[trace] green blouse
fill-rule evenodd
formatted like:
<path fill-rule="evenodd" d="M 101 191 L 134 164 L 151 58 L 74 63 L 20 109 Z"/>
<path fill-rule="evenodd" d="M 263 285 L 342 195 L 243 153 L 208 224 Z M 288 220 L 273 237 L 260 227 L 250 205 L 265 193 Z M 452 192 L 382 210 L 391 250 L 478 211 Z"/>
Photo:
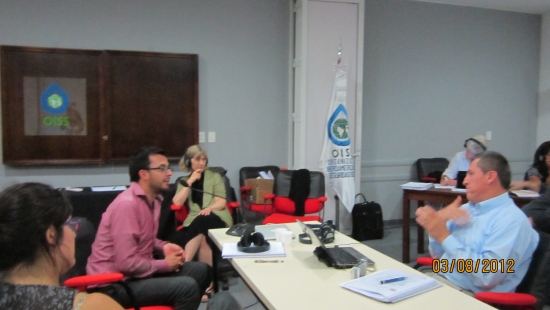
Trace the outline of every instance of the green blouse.
<path fill-rule="evenodd" d="M 221 176 L 219 174 L 206 169 L 204 172 L 203 192 L 210 192 L 223 197 L 226 197 L 226 192 L 224 183 Z M 192 201 L 191 189 L 188 196 L 189 208 L 189 214 L 183 224 L 186 227 L 190 225 L 192 221 L 196 218 L 201 210 L 200 206 L 196 203 Z M 221 210 L 213 211 L 220 219 L 226 223 L 226 227 L 232 227 L 232 217 L 226 206 Z M 214 204 L 214 196 L 204 193 L 203 196 L 203 207 L 205 208 Z M 177 187 L 177 193 L 184 187 L 179 183 Z M 187 181 L 190 176 L 187 176 L 182 178 Z"/>

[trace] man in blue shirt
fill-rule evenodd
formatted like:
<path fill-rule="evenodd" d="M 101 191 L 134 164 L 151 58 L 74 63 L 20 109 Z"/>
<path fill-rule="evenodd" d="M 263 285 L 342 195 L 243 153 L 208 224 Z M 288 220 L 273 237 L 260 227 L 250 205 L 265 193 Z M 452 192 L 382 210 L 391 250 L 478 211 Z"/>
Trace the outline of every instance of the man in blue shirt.
<path fill-rule="evenodd" d="M 439 211 L 427 206 L 419 208 L 416 213 L 418 222 L 430 235 L 430 253 L 436 260 L 433 266 L 433 271 L 439 271 L 439 275 L 462 290 L 466 290 L 475 293 L 482 291 L 505 292 L 513 292 L 526 274 L 534 251 L 538 244 L 539 235 L 532 227 L 526 216 L 514 203 L 507 193 L 511 178 L 510 168 L 506 159 L 500 153 L 487 151 L 478 154 L 473 157 L 465 178 L 466 196 L 469 202 L 461 206 L 460 196 L 451 204 Z"/>

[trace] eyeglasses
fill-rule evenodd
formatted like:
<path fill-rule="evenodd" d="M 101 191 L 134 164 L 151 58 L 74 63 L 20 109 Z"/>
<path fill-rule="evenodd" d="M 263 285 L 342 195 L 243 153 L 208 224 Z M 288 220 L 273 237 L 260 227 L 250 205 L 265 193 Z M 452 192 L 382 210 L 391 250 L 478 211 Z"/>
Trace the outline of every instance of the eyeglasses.
<path fill-rule="evenodd" d="M 66 221 L 63 225 L 68 227 L 75 232 L 80 228 L 81 220 L 79 219 L 73 219 Z"/>
<path fill-rule="evenodd" d="M 160 170 L 161 172 L 165 172 L 169 170 L 172 171 L 174 170 L 169 166 L 163 165 L 160 166 L 155 168 L 148 168 L 144 170 Z"/>

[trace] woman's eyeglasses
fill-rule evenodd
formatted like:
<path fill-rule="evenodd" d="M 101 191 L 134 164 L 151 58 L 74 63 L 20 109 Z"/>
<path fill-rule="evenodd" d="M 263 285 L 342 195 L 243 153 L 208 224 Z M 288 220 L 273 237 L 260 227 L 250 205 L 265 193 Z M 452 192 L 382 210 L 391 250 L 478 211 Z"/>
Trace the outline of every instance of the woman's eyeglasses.
<path fill-rule="evenodd" d="M 68 227 L 75 232 L 80 228 L 81 220 L 79 219 L 73 219 L 66 221 L 63 225 Z"/>

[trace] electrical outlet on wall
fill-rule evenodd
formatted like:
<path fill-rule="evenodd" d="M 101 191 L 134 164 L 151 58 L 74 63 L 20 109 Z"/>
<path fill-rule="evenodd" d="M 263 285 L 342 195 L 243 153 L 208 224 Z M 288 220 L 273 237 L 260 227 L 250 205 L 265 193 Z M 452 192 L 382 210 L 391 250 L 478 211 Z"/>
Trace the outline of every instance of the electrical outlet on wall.
<path fill-rule="evenodd" d="M 206 141 L 205 137 L 205 133 L 204 131 L 200 131 L 199 134 L 199 139 L 198 139 L 199 141 L 197 142 L 201 143 L 205 143 Z"/>
<path fill-rule="evenodd" d="M 492 133 L 491 131 L 487 131 L 486 134 L 486 140 L 491 140 L 492 138 Z"/>

